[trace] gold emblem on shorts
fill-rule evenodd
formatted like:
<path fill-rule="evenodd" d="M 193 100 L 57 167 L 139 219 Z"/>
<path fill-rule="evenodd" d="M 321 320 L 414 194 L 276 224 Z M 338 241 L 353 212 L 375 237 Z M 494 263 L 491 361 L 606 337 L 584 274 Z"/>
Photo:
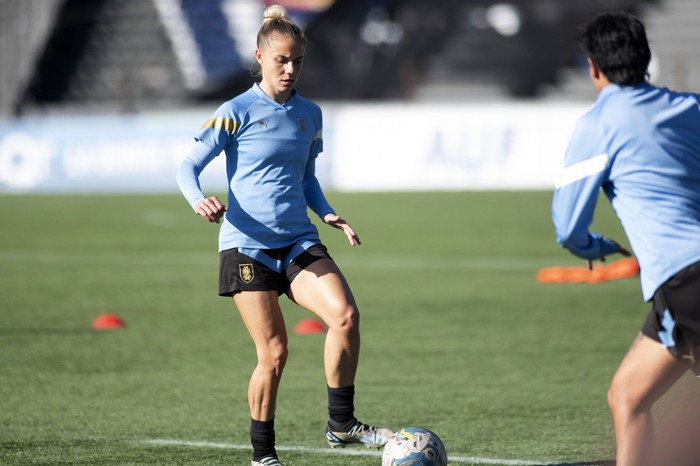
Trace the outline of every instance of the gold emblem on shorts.
<path fill-rule="evenodd" d="M 252 264 L 239 264 L 239 277 L 246 283 L 251 283 L 254 278 L 254 273 Z"/>

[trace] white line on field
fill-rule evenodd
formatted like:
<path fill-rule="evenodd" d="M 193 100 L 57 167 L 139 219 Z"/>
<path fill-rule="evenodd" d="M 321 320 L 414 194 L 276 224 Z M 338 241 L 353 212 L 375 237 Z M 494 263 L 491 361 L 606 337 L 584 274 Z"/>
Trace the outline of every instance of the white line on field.
<path fill-rule="evenodd" d="M 341 449 L 319 448 L 296 446 L 276 446 L 277 451 L 285 451 L 348 456 L 381 456 L 381 452 L 375 450 L 355 449 Z M 234 444 L 212 442 L 179 440 L 169 439 L 153 439 L 144 441 L 144 443 L 165 446 L 179 446 L 209 448 L 215 448 L 239 450 L 249 450 L 252 448 L 248 445 Z M 449 455 L 449 463 L 456 463 L 498 465 L 509 466 L 529 466 L 546 465 L 548 462 L 506 459 L 488 458 Z"/>

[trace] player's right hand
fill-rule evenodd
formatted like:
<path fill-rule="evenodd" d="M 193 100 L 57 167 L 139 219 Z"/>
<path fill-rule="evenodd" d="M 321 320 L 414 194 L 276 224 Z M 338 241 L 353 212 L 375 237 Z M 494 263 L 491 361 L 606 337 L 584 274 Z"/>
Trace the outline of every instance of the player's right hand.
<path fill-rule="evenodd" d="M 616 248 L 613 252 L 614 253 L 618 253 L 624 256 L 625 257 L 629 257 L 631 256 L 631 252 L 624 248 L 617 242 L 608 238 L 608 240 L 612 243 L 613 243 Z M 604 257 L 600 260 L 604 261 Z"/>
<path fill-rule="evenodd" d="M 203 200 L 196 206 L 195 213 L 206 219 L 211 223 L 220 223 L 221 216 L 223 216 L 227 209 L 219 200 L 216 196 L 212 196 Z"/>
<path fill-rule="evenodd" d="M 631 257 L 631 252 L 624 248 L 617 242 L 609 238 L 602 238 L 607 247 L 604 253 L 607 255 L 617 253 L 621 254 L 625 257 Z M 589 270 L 593 270 L 593 265 L 592 260 L 588 259 L 587 262 Z M 603 255 L 598 259 L 602 262 L 605 262 L 605 255 Z"/>

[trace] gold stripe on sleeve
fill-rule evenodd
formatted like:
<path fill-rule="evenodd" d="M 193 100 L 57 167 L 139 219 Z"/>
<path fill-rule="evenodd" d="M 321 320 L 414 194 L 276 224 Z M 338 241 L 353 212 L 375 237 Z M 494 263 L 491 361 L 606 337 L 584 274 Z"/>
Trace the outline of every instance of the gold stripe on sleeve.
<path fill-rule="evenodd" d="M 201 130 L 209 128 L 216 129 L 222 129 L 230 132 L 235 134 L 238 129 L 240 125 L 235 121 L 229 118 L 223 117 L 212 117 L 205 122 L 200 129 Z"/>

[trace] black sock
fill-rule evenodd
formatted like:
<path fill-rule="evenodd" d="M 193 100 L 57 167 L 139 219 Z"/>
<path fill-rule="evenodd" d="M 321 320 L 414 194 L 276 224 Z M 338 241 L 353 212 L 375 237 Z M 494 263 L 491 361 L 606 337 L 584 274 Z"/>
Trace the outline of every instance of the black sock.
<path fill-rule="evenodd" d="M 357 421 L 354 415 L 354 385 L 346 387 L 336 388 L 327 387 L 328 393 L 328 408 L 331 427 L 334 431 L 345 432 L 350 430 Z"/>
<path fill-rule="evenodd" d="M 268 421 L 258 421 L 251 418 L 250 433 L 251 443 L 253 447 L 253 461 L 258 461 L 265 457 L 272 456 L 276 457 L 275 442 L 274 418 Z"/>

